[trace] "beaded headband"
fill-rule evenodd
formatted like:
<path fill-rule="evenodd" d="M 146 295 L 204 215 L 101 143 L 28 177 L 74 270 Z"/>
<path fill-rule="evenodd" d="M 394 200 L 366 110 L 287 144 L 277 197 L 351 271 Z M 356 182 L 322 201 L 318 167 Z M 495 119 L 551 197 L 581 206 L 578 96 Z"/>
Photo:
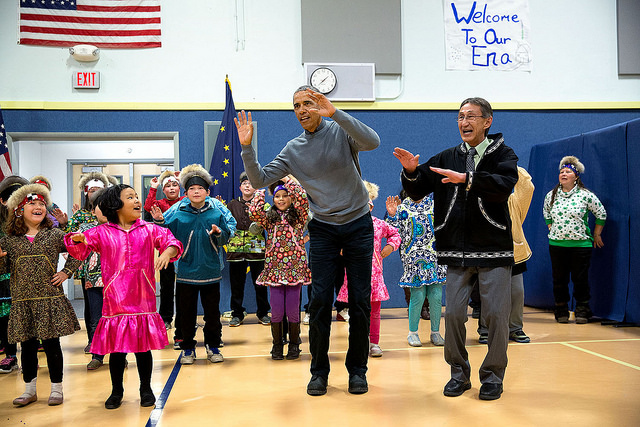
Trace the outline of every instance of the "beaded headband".
<path fill-rule="evenodd" d="M 178 179 L 174 176 L 169 176 L 163 180 L 162 183 L 162 188 L 164 188 L 166 184 L 170 181 L 174 181 L 179 184 L 179 183 Z"/>
<path fill-rule="evenodd" d="M 34 201 L 39 200 L 46 204 L 45 198 L 41 195 L 36 193 L 30 193 L 25 196 L 25 197 L 21 203 L 14 209 L 14 213 L 21 209 L 28 203 Z"/>
<path fill-rule="evenodd" d="M 45 187 L 49 188 L 49 186 L 47 182 L 43 180 L 37 179 L 32 183 L 44 185 Z"/>
<path fill-rule="evenodd" d="M 105 187 L 104 182 L 100 181 L 102 180 L 95 179 L 91 179 L 93 180 L 88 181 L 84 188 L 85 195 L 87 192 L 88 194 L 89 189 L 92 188 L 96 187 L 103 188 Z"/>
<path fill-rule="evenodd" d="M 288 190 L 282 185 L 277 185 L 279 186 L 276 186 L 273 192 L 274 196 L 278 191 L 282 190 L 286 191 L 288 194 Z"/>
<path fill-rule="evenodd" d="M 577 170 L 575 166 L 573 164 L 569 163 L 562 165 L 561 169 L 563 168 L 567 168 L 571 170 L 575 173 L 576 176 L 579 176 L 580 174 Z"/>

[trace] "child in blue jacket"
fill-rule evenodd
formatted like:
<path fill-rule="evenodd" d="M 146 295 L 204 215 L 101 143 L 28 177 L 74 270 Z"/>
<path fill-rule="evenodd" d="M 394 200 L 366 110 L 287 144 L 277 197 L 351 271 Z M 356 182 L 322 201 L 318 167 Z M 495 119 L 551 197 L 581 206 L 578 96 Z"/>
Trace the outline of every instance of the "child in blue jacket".
<path fill-rule="evenodd" d="M 156 205 L 151 212 L 155 222 L 170 229 L 176 238 L 182 242 L 184 251 L 177 265 L 176 291 L 179 296 L 177 310 L 180 314 L 183 341 L 179 344 L 182 351 L 180 360 L 181 364 L 193 364 L 196 357 L 195 349 L 196 345 L 195 334 L 198 294 L 200 296 L 205 318 L 204 337 L 207 359 L 212 363 L 223 362 L 223 357 L 219 350 L 221 346 L 221 334 L 222 328 L 219 309 L 221 272 L 222 268 L 220 254 L 235 228 L 235 224 L 230 224 L 228 219 L 233 217 L 227 208 L 208 197 L 209 189 L 213 182 L 208 172 L 200 165 L 195 164 L 184 167 L 180 174 L 180 180 L 187 196 L 164 214 Z"/>

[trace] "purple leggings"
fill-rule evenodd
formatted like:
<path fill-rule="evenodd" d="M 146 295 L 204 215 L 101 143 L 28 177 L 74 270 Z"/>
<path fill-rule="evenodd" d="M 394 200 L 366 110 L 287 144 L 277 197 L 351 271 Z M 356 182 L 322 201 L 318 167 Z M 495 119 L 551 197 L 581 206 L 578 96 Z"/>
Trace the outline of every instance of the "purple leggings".
<path fill-rule="evenodd" d="M 287 319 L 291 323 L 296 323 L 300 322 L 300 299 L 301 285 L 292 286 L 283 285 L 279 286 L 270 286 L 270 300 L 272 317 L 271 319 L 272 323 L 278 323 L 282 321 L 286 310 Z"/>

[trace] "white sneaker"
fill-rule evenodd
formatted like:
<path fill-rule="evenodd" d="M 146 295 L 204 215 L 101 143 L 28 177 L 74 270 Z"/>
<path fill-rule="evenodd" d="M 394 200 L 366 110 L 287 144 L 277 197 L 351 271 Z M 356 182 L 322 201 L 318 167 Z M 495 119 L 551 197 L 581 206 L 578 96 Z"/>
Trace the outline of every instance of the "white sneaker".
<path fill-rule="evenodd" d="M 419 347 L 423 346 L 417 332 L 410 332 L 407 337 L 408 343 L 410 346 L 415 347 Z"/>
<path fill-rule="evenodd" d="M 343 321 L 348 322 L 350 317 L 347 308 L 344 309 L 337 313 L 336 318 L 337 321 Z"/>
<path fill-rule="evenodd" d="M 218 348 L 211 348 L 207 345 L 206 344 L 207 359 L 212 363 L 219 363 L 224 361 L 223 355 L 220 353 Z"/>
<path fill-rule="evenodd" d="M 432 332 L 430 336 L 430 340 L 433 345 L 438 346 L 444 346 L 445 342 L 444 338 L 441 336 L 439 332 Z"/>
<path fill-rule="evenodd" d="M 381 357 L 383 353 L 379 345 L 377 344 L 370 344 L 370 348 L 369 355 L 371 357 Z"/>
<path fill-rule="evenodd" d="M 183 350 L 180 359 L 180 363 L 190 365 L 194 363 L 196 356 L 195 349 L 191 349 L 187 350 Z"/>
<path fill-rule="evenodd" d="M 303 319 L 303 324 L 305 325 L 309 325 L 310 320 L 310 316 L 309 313 L 305 313 L 305 315 Z"/>

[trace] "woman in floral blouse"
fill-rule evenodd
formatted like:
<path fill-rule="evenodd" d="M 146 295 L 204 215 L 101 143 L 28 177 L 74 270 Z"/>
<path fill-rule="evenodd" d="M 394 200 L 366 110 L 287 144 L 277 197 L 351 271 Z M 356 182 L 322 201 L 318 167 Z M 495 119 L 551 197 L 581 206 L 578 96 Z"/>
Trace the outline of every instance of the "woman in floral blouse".
<path fill-rule="evenodd" d="M 544 217 L 549 229 L 549 249 L 551 258 L 555 307 L 555 317 L 558 323 L 567 323 L 569 318 L 568 304 L 571 298 L 568 287 L 570 276 L 574 286 L 573 296 L 576 300 L 575 317 L 578 324 L 586 324 L 592 315 L 589 304 L 590 296 L 588 277 L 592 248 L 604 246 L 601 235 L 607 214 L 604 207 L 596 195 L 585 187 L 580 178 L 585 169 L 583 164 L 575 156 L 565 156 L 559 164 L 559 184 L 545 196 L 543 211 Z M 589 211 L 596 217 L 594 233 L 592 234 L 587 221 Z"/>

